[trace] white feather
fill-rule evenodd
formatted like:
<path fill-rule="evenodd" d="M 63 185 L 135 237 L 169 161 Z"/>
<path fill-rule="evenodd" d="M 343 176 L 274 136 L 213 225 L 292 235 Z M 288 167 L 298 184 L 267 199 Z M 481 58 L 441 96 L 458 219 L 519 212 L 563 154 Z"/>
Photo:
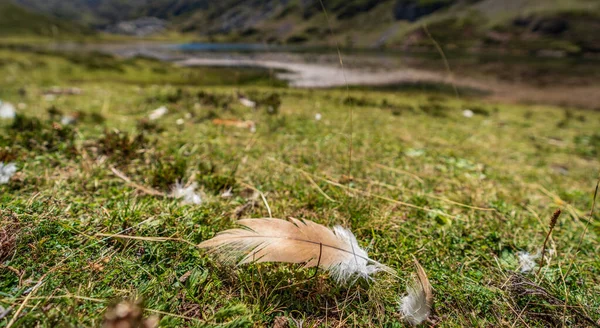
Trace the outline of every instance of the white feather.
<path fill-rule="evenodd" d="M 156 120 L 168 113 L 168 111 L 167 107 L 163 106 L 161 106 L 150 113 L 149 118 L 151 120 Z"/>
<path fill-rule="evenodd" d="M 417 271 L 417 279 L 416 279 L 407 285 L 407 295 L 402 298 L 400 302 L 400 311 L 404 319 L 412 325 L 417 325 L 426 320 L 430 314 L 433 300 L 432 289 L 427 277 L 423 269 L 415 259 L 415 263 Z"/>
<path fill-rule="evenodd" d="M 335 280 L 342 282 L 346 282 L 350 279 L 355 278 L 359 278 L 370 279 L 370 275 L 371 275 L 381 270 L 378 266 L 370 264 L 367 252 L 360 247 L 356 238 L 351 231 L 340 226 L 335 226 L 333 229 L 334 233 L 347 244 L 351 246 L 351 250 L 357 255 L 351 260 L 342 262 L 338 265 L 333 267 L 330 269 L 331 275 Z"/>
<path fill-rule="evenodd" d="M 517 253 L 517 254 L 519 262 L 520 271 L 523 273 L 527 273 L 531 271 L 535 268 L 537 267 L 537 265 L 536 260 L 540 257 L 539 253 L 533 255 L 527 252 L 521 251 Z"/>
<path fill-rule="evenodd" d="M 251 108 L 255 108 L 257 103 L 249 99 L 242 97 L 238 99 L 243 106 Z"/>
<path fill-rule="evenodd" d="M 229 188 L 221 194 L 221 197 L 224 198 L 229 198 L 233 197 L 233 195 L 232 188 Z"/>
<path fill-rule="evenodd" d="M 467 109 L 462 112 L 462 115 L 467 118 L 472 118 L 474 116 L 474 112 L 468 109 Z"/>
<path fill-rule="evenodd" d="M 183 204 L 193 204 L 198 205 L 202 203 L 201 197 L 195 191 L 196 187 L 196 183 L 193 183 L 186 187 L 178 181 L 172 188 L 171 197 L 178 199 L 181 199 Z"/>
<path fill-rule="evenodd" d="M 0 184 L 7 184 L 14 174 L 16 173 L 17 169 L 15 163 L 3 164 L 5 163 L 0 162 Z"/>
<path fill-rule="evenodd" d="M 77 120 L 76 118 L 70 115 L 66 115 L 61 118 L 61 124 L 64 125 L 68 125 L 75 124 Z"/>
<path fill-rule="evenodd" d="M 0 101 L 0 118 L 3 119 L 12 119 L 15 117 L 16 113 L 15 108 L 12 104 Z"/>

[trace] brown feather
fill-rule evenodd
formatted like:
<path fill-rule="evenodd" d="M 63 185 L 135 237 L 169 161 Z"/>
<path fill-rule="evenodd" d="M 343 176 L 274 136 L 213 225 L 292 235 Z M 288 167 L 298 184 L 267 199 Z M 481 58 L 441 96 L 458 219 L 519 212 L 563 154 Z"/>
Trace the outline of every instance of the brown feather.
<path fill-rule="evenodd" d="M 231 229 L 218 234 L 212 239 L 202 242 L 199 247 L 212 249 L 227 261 L 236 260 L 240 254 L 244 255 L 238 264 L 244 264 L 256 262 L 272 262 L 305 263 L 305 267 L 313 267 L 318 266 L 326 270 L 330 270 L 335 278 L 340 281 L 345 281 L 354 276 L 362 276 L 366 278 L 371 274 L 377 271 L 390 269 L 370 259 L 365 251 L 359 247 L 354 236 L 350 231 L 337 226 L 333 230 L 311 221 L 294 219 L 286 220 L 266 218 L 264 219 L 244 219 L 236 222 L 244 228 Z"/>

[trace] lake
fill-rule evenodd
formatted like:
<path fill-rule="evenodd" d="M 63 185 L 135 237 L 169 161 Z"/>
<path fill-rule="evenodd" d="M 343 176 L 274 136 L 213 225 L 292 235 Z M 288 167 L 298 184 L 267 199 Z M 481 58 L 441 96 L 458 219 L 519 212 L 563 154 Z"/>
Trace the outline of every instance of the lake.
<path fill-rule="evenodd" d="M 445 89 L 471 90 L 507 101 L 524 102 L 538 102 L 556 104 L 571 104 L 578 107 L 595 108 L 600 101 L 600 95 L 596 92 L 600 79 L 600 63 L 597 59 L 567 58 L 512 57 L 505 54 L 472 54 L 446 53 L 447 62 L 437 53 L 420 53 L 371 49 L 365 50 L 342 50 L 341 61 L 336 49 L 260 44 L 204 43 L 171 44 L 167 43 L 143 42 L 140 43 L 94 45 L 93 49 L 124 57 L 142 56 L 154 58 L 185 66 L 238 67 L 255 67 L 274 71 L 276 77 L 287 82 L 291 87 L 306 88 L 326 88 L 352 86 L 395 88 L 401 89 L 416 85 L 438 91 L 442 85 Z"/>

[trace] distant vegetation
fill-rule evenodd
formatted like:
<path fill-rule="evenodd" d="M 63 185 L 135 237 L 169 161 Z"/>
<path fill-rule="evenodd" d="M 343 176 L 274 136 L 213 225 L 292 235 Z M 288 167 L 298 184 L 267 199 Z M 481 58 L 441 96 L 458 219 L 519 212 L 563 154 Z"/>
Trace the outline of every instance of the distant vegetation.
<path fill-rule="evenodd" d="M 11 36 L 16 36 L 31 35 L 57 38 L 69 36 L 69 37 L 78 36 L 88 36 L 94 34 L 93 29 L 79 25 L 75 23 L 69 22 L 56 18 L 49 17 L 45 15 L 34 13 L 23 8 L 10 3 L 0 3 L 0 37 Z"/>
<path fill-rule="evenodd" d="M 320 1 L 280 0 L 253 1 L 247 0 L 158 0 L 150 2 L 139 0 L 126 1 L 116 0 L 82 0 L 65 2 L 60 0 L 14 0 L 25 7 L 65 20 L 72 20 L 99 29 L 109 29 L 118 22 L 149 16 L 167 20 L 172 30 L 195 35 L 199 38 L 210 41 L 245 42 L 260 42 L 281 44 L 334 45 L 336 41 L 343 47 L 386 47 L 413 50 L 432 50 L 434 46 L 422 27 L 426 25 L 434 38 L 447 50 L 476 51 L 489 50 L 517 54 L 534 54 L 546 56 L 562 56 L 600 53 L 600 37 L 597 32 L 600 28 L 600 2 L 592 0 L 509 0 L 505 1 L 487 0 L 327 0 L 323 2 L 331 22 L 326 21 Z"/>

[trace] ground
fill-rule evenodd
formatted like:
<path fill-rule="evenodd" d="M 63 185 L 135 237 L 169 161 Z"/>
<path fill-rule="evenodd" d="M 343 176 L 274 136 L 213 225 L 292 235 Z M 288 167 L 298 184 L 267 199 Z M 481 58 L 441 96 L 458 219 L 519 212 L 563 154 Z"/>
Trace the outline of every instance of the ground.
<path fill-rule="evenodd" d="M 262 71 L 178 67 L 142 58 L 123 61 L 102 55 L 71 56 L 8 47 L 0 51 L 0 99 L 20 106 L 18 118 L 0 121 L 0 161 L 17 163 L 18 173 L 5 185 L 0 185 L 0 307 L 11 310 L 0 321 L 0 326 L 100 326 L 107 306 L 119 299 L 143 299 L 146 315 L 159 315 L 161 327 L 224 327 L 404 327 L 397 305 L 414 273 L 413 258 L 422 264 L 434 289 L 434 311 L 429 324 L 440 326 L 592 326 L 600 320 L 599 214 L 589 216 L 600 163 L 600 113 L 569 108 L 495 103 L 479 98 L 455 97 L 452 93 L 398 92 L 354 89 L 306 90 L 287 88 Z M 372 280 L 339 286 L 324 272 L 289 264 L 226 265 L 195 245 L 234 225 L 237 218 L 292 217 L 350 228 L 372 258 L 393 268 L 400 279 L 381 272 Z M 547 244 L 547 259 L 540 271 L 521 272 L 517 254 L 523 251 L 536 255 L 542 248 L 554 210 L 563 210 Z M 165 196 L 176 181 L 196 182 L 203 201 L 201 205 L 187 205 Z M 214 119 L 253 120 L 257 130 L 214 124 Z M 256 109 L 245 108 L 237 99 L 238 92 L 260 103 Z M 170 111 L 158 120 L 148 121 L 149 112 L 163 105 Z M 280 98 L 280 110 L 269 114 L 265 102 Z M 60 124 L 63 114 L 79 118 L 75 125 Z M 467 108 L 475 114 L 469 119 L 462 114 Z M 221 197 L 230 188 L 234 196 Z"/>

